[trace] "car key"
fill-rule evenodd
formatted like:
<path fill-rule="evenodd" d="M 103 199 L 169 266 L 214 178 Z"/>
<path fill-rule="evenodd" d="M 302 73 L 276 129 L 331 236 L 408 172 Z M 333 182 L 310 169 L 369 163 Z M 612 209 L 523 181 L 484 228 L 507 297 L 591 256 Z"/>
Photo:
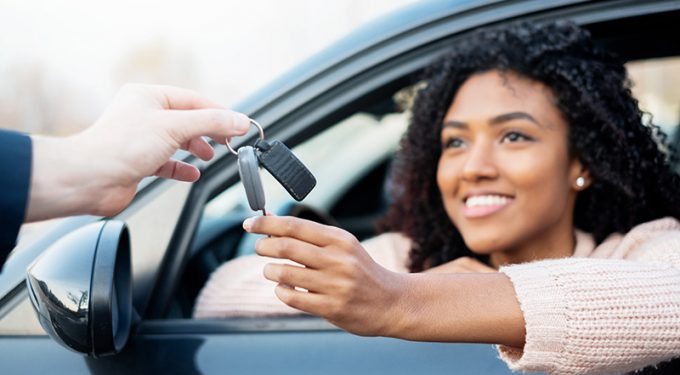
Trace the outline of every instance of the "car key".
<path fill-rule="evenodd" d="M 259 172 L 259 163 L 256 155 L 255 150 L 252 146 L 243 146 L 238 149 L 238 169 L 241 180 L 246 192 L 247 199 L 250 207 L 253 211 L 262 211 L 263 215 L 266 215 L 265 206 L 265 196 Z"/>
<path fill-rule="evenodd" d="M 304 165 L 282 142 L 275 140 L 271 142 L 265 141 L 263 127 L 254 120 L 250 119 L 251 124 L 259 128 L 260 138 L 254 143 L 254 148 L 250 146 L 241 147 L 237 153 L 231 146 L 228 139 L 226 145 L 231 152 L 238 156 L 239 172 L 252 210 L 258 210 L 262 209 L 264 214 L 264 195 L 258 170 L 260 164 L 265 167 L 288 192 L 294 198 L 299 201 L 305 198 L 316 184 L 316 179 Z M 253 162 L 253 155 L 256 156 Z"/>
<path fill-rule="evenodd" d="M 261 138 L 254 143 L 254 147 L 258 150 L 257 157 L 262 165 L 289 193 L 292 197 L 298 201 L 303 200 L 314 187 L 316 184 L 316 179 L 301 161 L 294 155 L 292 151 L 281 142 L 277 140 L 269 142 Z"/>

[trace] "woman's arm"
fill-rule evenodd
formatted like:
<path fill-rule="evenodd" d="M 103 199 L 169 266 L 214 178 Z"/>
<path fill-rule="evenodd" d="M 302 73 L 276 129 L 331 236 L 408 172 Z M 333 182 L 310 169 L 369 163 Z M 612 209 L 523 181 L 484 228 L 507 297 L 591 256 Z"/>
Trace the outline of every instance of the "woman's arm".
<path fill-rule="evenodd" d="M 501 268 L 501 273 L 471 274 L 397 274 L 389 272 L 372 262 L 350 234 L 339 229 L 290 218 L 265 217 L 243 223 L 246 230 L 279 236 L 261 240 L 257 245 L 258 254 L 293 260 L 307 267 L 273 265 L 265 267 L 265 277 L 279 283 L 275 293 L 284 302 L 294 307 L 323 317 L 342 328 L 359 335 L 381 335 L 414 340 L 500 343 L 503 358 L 513 370 L 555 373 L 617 373 L 631 371 L 675 357 L 680 353 L 680 231 L 676 230 L 646 241 L 635 238 L 636 256 L 628 260 L 577 258 L 546 260 Z M 290 285 L 304 288 L 310 292 L 292 289 Z"/>
<path fill-rule="evenodd" d="M 434 274 L 427 273 L 398 275 L 404 277 L 403 286 L 398 292 L 398 308 L 394 315 L 396 321 L 392 329 L 387 331 L 386 336 L 419 341 L 466 342 L 501 344 L 513 347 L 523 347 L 525 338 L 524 319 L 511 282 L 503 273 L 486 273 Z"/>
<path fill-rule="evenodd" d="M 476 274 L 402 274 L 389 271 L 375 263 L 352 235 L 340 229 L 290 217 L 268 217 L 245 221 L 244 226 L 249 232 L 269 234 L 276 237 L 260 239 L 256 246 L 258 254 L 276 258 L 289 259 L 304 266 L 269 264 L 264 269 L 265 278 L 279 283 L 275 290 L 276 295 L 289 306 L 325 318 L 337 326 L 355 334 L 372 336 L 376 335 L 423 341 L 478 342 L 496 343 L 522 347 L 524 342 L 524 320 L 510 281 L 505 275 L 498 273 Z"/>
<path fill-rule="evenodd" d="M 605 259 L 567 258 L 516 265 L 501 269 L 512 281 L 526 320 L 526 345 L 522 348 L 500 347 L 502 357 L 513 370 L 571 374 L 580 373 L 619 373 L 631 371 L 676 357 L 680 352 L 680 270 L 669 263 Z"/>

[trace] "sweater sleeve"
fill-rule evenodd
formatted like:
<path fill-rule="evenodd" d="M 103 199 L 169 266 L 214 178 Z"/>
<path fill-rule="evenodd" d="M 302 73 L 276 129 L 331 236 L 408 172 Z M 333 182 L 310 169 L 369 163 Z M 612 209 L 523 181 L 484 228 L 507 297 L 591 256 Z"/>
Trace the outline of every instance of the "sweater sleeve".
<path fill-rule="evenodd" d="M 617 373 L 635 370 L 670 359 L 680 354 L 680 232 L 674 231 L 653 238 L 637 247 L 634 258 L 618 259 L 573 258 L 541 261 L 504 267 L 500 271 L 507 275 L 512 282 L 525 319 L 526 339 L 524 349 L 499 346 L 500 356 L 512 370 L 568 374 L 597 373 Z"/>

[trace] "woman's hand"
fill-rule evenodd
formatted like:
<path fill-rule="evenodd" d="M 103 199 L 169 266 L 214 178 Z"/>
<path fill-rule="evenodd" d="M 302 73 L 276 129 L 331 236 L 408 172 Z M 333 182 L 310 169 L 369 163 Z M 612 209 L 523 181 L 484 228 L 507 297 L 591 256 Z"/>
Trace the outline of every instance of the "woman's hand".
<path fill-rule="evenodd" d="M 274 237 L 260 239 L 255 246 L 259 255 L 283 259 L 289 259 L 301 265 L 269 264 L 264 267 L 264 277 L 277 283 L 275 292 L 279 299 L 290 306 L 321 317 L 350 332 L 364 336 L 390 335 L 390 330 L 398 325 L 400 298 L 404 291 L 403 275 L 388 271 L 373 261 L 354 236 L 342 229 L 292 217 L 268 216 L 245 220 L 244 227 L 248 232 L 268 234 Z"/>
<path fill-rule="evenodd" d="M 355 334 L 371 336 L 376 335 L 423 341 L 466 342 L 496 343 L 519 347 L 524 345 L 524 320 L 510 280 L 503 274 L 496 272 L 412 274 L 390 272 L 374 262 L 352 235 L 341 229 L 291 217 L 264 216 L 245 220 L 244 227 L 248 232 L 276 236 L 259 240 L 256 246 L 257 253 L 264 256 L 292 260 L 302 266 L 274 264 L 265 265 L 264 274 L 266 278 L 278 283 L 275 291 L 278 298 L 290 306 L 324 318 L 339 327 Z"/>

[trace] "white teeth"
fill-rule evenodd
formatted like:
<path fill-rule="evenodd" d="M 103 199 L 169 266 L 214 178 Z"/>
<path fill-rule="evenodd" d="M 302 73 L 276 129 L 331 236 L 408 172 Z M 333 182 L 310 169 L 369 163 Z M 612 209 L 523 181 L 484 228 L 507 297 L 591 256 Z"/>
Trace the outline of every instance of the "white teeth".
<path fill-rule="evenodd" d="M 488 206 L 499 206 L 507 204 L 511 199 L 503 196 L 495 195 L 485 195 L 481 196 L 475 196 L 469 197 L 465 202 L 466 207 Z"/>

